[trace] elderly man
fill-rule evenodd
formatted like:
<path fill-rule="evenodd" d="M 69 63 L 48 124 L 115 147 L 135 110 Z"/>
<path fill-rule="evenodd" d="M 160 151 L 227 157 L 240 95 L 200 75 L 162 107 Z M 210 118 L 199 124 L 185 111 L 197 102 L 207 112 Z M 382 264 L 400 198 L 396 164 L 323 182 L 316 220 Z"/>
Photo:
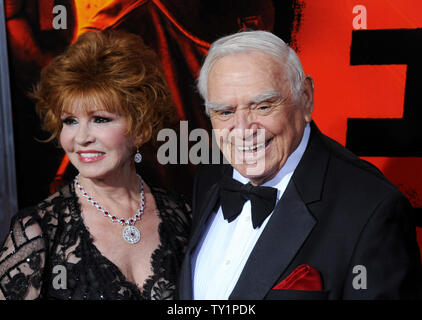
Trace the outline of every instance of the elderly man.
<path fill-rule="evenodd" d="M 199 168 L 194 185 L 194 229 L 181 273 L 179 295 L 181 299 L 397 299 L 418 297 L 421 284 L 421 264 L 409 202 L 375 167 L 355 156 L 339 144 L 322 134 L 312 120 L 314 87 L 312 77 L 304 75 L 301 64 L 294 51 L 275 35 L 262 31 L 248 31 L 224 37 L 213 44 L 201 70 L 197 86 L 203 98 L 221 151 L 230 164 L 208 165 Z"/>

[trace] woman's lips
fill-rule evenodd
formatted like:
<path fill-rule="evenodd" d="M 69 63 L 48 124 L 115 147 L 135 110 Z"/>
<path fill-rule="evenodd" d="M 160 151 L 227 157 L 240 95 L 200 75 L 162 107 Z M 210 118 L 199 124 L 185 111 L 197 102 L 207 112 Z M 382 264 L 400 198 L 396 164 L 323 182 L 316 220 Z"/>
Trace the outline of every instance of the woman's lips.
<path fill-rule="evenodd" d="M 86 151 L 82 152 L 78 152 L 78 156 L 80 161 L 84 163 L 90 163 L 102 160 L 105 156 L 105 153 L 96 151 Z"/>

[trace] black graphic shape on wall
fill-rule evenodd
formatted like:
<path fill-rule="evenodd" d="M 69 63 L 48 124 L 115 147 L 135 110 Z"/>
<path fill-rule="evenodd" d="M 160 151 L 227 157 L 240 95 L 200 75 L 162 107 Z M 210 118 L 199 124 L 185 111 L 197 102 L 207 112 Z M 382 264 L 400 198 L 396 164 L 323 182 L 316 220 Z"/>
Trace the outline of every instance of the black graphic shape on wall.
<path fill-rule="evenodd" d="M 409 157 L 422 157 L 422 131 L 421 127 L 422 111 L 422 29 L 395 29 L 391 30 L 365 30 L 353 31 L 350 58 L 350 65 L 383 65 L 400 64 L 407 65 L 403 118 L 398 119 L 348 118 L 347 125 L 346 147 L 359 156 Z"/>

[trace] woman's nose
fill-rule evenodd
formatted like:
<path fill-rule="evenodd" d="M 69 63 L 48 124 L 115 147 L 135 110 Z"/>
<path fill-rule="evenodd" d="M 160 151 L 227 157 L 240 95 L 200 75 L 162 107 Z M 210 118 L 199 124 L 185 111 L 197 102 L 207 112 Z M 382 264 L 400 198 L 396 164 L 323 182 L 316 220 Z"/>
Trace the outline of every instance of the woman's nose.
<path fill-rule="evenodd" d="M 80 124 L 77 131 L 75 138 L 75 140 L 78 144 L 85 145 L 93 142 L 94 140 L 94 138 L 92 134 L 92 130 L 90 128 L 88 124 Z"/>

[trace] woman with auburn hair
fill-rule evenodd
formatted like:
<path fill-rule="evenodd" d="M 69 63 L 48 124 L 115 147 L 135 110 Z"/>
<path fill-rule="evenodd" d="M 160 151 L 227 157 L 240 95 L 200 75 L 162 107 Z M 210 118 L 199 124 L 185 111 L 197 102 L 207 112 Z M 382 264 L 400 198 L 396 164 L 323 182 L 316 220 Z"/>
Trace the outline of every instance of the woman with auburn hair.
<path fill-rule="evenodd" d="M 51 133 L 50 140 L 57 140 L 79 173 L 73 181 L 34 207 L 22 210 L 13 218 L 10 232 L 0 252 L 0 299 L 174 299 L 176 280 L 185 249 L 190 225 L 190 208 L 180 197 L 147 185 L 135 171 L 135 162 L 141 162 L 140 147 L 154 137 L 166 121 L 175 117 L 172 101 L 157 56 L 136 35 L 114 31 L 106 31 L 102 33 L 86 32 L 61 55 L 57 56 L 42 72 L 40 81 L 31 95 L 37 100 L 36 108 L 42 119 L 44 129 Z"/>

